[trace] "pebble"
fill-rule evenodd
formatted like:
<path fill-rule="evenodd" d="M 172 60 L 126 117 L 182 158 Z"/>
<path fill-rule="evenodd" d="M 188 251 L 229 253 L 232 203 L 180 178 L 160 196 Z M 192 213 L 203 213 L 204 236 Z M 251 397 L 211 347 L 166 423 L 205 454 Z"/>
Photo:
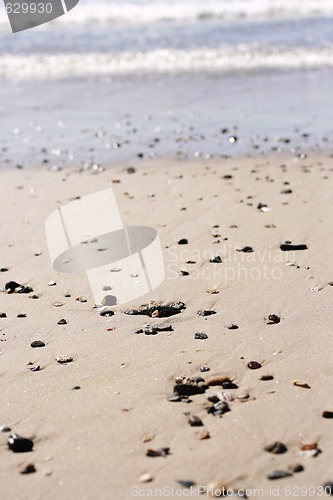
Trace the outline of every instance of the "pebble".
<path fill-rule="evenodd" d="M 208 335 L 204 333 L 200 332 L 196 333 L 195 332 L 194 339 L 204 340 L 208 338 Z"/>
<path fill-rule="evenodd" d="M 186 309 L 185 303 L 181 302 L 182 301 L 179 301 L 165 305 L 153 306 L 149 308 L 148 309 L 146 313 L 151 317 L 167 317 L 181 313 L 182 310 Z"/>
<path fill-rule="evenodd" d="M 35 341 L 34 340 L 31 344 L 31 347 L 34 348 L 40 348 L 45 346 L 45 343 L 43 341 L 39 340 Z"/>
<path fill-rule="evenodd" d="M 276 442 L 266 446 L 264 449 L 269 452 L 275 454 L 282 454 L 287 452 L 288 450 L 286 446 L 282 443 L 280 442 Z"/>
<path fill-rule="evenodd" d="M 33 448 L 33 441 L 27 438 L 22 437 L 16 434 L 11 434 L 7 442 L 9 449 L 16 453 L 30 452 Z"/>
<path fill-rule="evenodd" d="M 211 438 L 210 437 L 210 433 L 206 430 L 202 430 L 197 433 L 196 434 L 196 435 L 199 440 L 203 440 Z"/>
<path fill-rule="evenodd" d="M 220 416 L 229 411 L 230 411 L 230 409 L 228 403 L 223 401 L 220 401 L 213 404 L 213 405 L 207 408 L 207 412 L 214 415 L 219 416 Z"/>
<path fill-rule="evenodd" d="M 179 273 L 179 275 L 184 276 L 189 276 L 190 273 L 189 272 L 184 270 L 180 270 Z"/>
<path fill-rule="evenodd" d="M 304 467 L 300 464 L 295 464 L 297 465 L 293 465 L 288 468 L 289 469 L 291 473 L 298 473 L 304 471 Z"/>
<path fill-rule="evenodd" d="M 193 487 L 196 483 L 190 480 L 176 480 L 177 483 L 181 486 L 185 488 L 189 488 Z"/>
<path fill-rule="evenodd" d="M 278 316 L 274 314 L 268 316 L 267 324 L 276 324 L 280 323 L 281 318 Z"/>
<path fill-rule="evenodd" d="M 328 481 L 323 484 L 324 494 L 326 495 L 333 496 L 333 481 Z"/>
<path fill-rule="evenodd" d="M 0 267 L 0 272 L 7 272 L 10 270 L 7 268 L 2 267 L 1 269 Z"/>
<path fill-rule="evenodd" d="M 48 284 L 48 286 L 55 286 L 58 284 L 54 281 L 50 281 Z"/>
<path fill-rule="evenodd" d="M 60 325 L 66 325 L 67 323 L 66 319 L 60 319 L 57 324 Z"/>
<path fill-rule="evenodd" d="M 27 314 L 21 313 L 17 315 L 17 318 L 26 318 L 27 316 Z"/>
<path fill-rule="evenodd" d="M 307 250 L 308 248 L 306 244 L 304 244 L 294 245 L 289 243 L 285 243 L 280 245 L 280 249 L 283 251 L 294 251 Z"/>
<path fill-rule="evenodd" d="M 56 363 L 62 364 L 69 363 L 73 361 L 73 357 L 65 355 L 62 355 L 58 356 L 54 359 L 58 362 Z"/>
<path fill-rule="evenodd" d="M 124 311 L 124 314 L 129 315 L 138 315 L 139 313 L 139 311 L 135 309 L 128 309 Z"/>
<path fill-rule="evenodd" d="M 192 384 L 176 384 L 174 387 L 174 393 L 180 396 L 190 396 L 192 395 L 201 394 L 205 392 L 205 388 Z"/>
<path fill-rule="evenodd" d="M 158 457 L 162 456 L 164 457 L 168 455 L 169 455 L 170 449 L 171 448 L 165 447 L 163 448 L 159 448 L 155 450 L 153 449 L 148 449 L 146 453 L 146 456 L 153 457 Z"/>
<path fill-rule="evenodd" d="M 148 473 L 144 473 L 140 475 L 139 480 L 142 483 L 147 483 L 152 481 L 153 479 L 152 475 Z"/>
<path fill-rule="evenodd" d="M 210 259 L 210 263 L 222 263 L 222 260 L 220 256 L 216 256 Z"/>
<path fill-rule="evenodd" d="M 7 318 L 7 314 L 3 312 L 1 313 L 0 314 L 0 318 Z"/>
<path fill-rule="evenodd" d="M 194 415 L 190 415 L 188 418 L 188 422 L 190 426 L 196 427 L 203 426 L 203 424 L 202 420 L 198 417 Z"/>
<path fill-rule="evenodd" d="M 55 307 L 61 307 L 65 304 L 64 303 L 58 302 L 54 302 L 52 305 Z"/>
<path fill-rule="evenodd" d="M 239 326 L 235 324 L 231 324 L 226 327 L 230 330 L 235 330 L 239 328 Z"/>
<path fill-rule="evenodd" d="M 309 389 L 311 388 L 306 382 L 298 380 L 294 380 L 296 381 L 293 381 L 293 385 L 299 387 Z"/>
<path fill-rule="evenodd" d="M 11 428 L 7 426 L 0 426 L 0 433 L 4 433 L 11 432 Z"/>
<path fill-rule="evenodd" d="M 30 371 L 35 372 L 40 371 L 40 367 L 41 369 L 40 365 L 36 364 L 38 365 L 34 365 L 30 367 L 29 368 Z"/>
<path fill-rule="evenodd" d="M 9 294 L 18 293 L 24 293 L 24 294 L 33 292 L 33 289 L 30 287 L 26 287 L 14 281 L 10 281 L 5 284 L 5 292 Z"/>
<path fill-rule="evenodd" d="M 34 473 L 36 472 L 36 468 L 35 468 L 34 464 L 30 463 L 29 464 L 23 465 L 19 470 L 20 474 L 29 474 Z"/>
<path fill-rule="evenodd" d="M 250 397 L 248 393 L 241 393 L 241 394 L 237 396 L 237 399 L 241 401 L 245 401 L 246 400 L 250 398 L 248 397 Z"/>
<path fill-rule="evenodd" d="M 212 310 L 198 310 L 197 313 L 199 316 L 208 316 L 216 314 L 216 311 Z"/>
<path fill-rule="evenodd" d="M 210 368 L 206 366 L 201 366 L 200 368 L 200 372 L 206 372 L 210 371 Z"/>
<path fill-rule="evenodd" d="M 292 475 L 290 472 L 277 470 L 268 474 L 267 478 L 270 480 L 275 480 L 288 477 L 291 477 Z"/>
<path fill-rule="evenodd" d="M 249 246 L 245 246 L 245 247 L 239 249 L 235 249 L 239 252 L 248 253 L 253 253 L 254 251 L 254 249 L 253 248 Z"/>
<path fill-rule="evenodd" d="M 115 314 L 113 310 L 105 309 L 100 312 L 100 315 L 104 317 L 110 317 L 114 315 Z"/>
<path fill-rule="evenodd" d="M 254 370 L 259 369 L 263 366 L 258 362 L 254 361 L 250 361 L 252 362 L 249 362 L 247 366 L 248 366 L 249 369 Z"/>
<path fill-rule="evenodd" d="M 325 411 L 322 413 L 322 417 L 328 419 L 332 419 L 333 417 L 333 411 Z"/>
<path fill-rule="evenodd" d="M 274 376 L 272 375 L 263 375 L 260 379 L 260 380 L 265 381 L 273 380 L 274 378 Z"/>
<path fill-rule="evenodd" d="M 188 240 L 185 238 L 183 238 L 178 241 L 178 245 L 184 245 L 188 244 Z"/>
<path fill-rule="evenodd" d="M 236 384 L 229 380 L 228 380 L 224 382 L 222 382 L 222 385 L 223 389 L 228 390 L 234 389 L 238 389 L 238 386 Z"/>

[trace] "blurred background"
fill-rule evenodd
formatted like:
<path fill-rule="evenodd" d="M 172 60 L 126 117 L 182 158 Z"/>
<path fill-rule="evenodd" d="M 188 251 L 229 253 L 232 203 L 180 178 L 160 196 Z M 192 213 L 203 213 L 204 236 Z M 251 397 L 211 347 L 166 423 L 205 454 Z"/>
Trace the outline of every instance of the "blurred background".
<path fill-rule="evenodd" d="M 2 129 L 3 147 L 16 145 L 14 153 L 31 161 L 30 147 L 35 146 L 33 159 L 40 161 L 44 158 L 36 133 L 48 142 L 43 132 L 53 139 L 55 151 L 66 149 L 66 155 L 84 161 L 95 161 L 96 157 L 82 145 L 82 133 L 91 148 L 98 148 L 102 159 L 131 161 L 139 155 L 151 157 L 175 153 L 177 157 L 243 153 L 253 149 L 282 149 L 300 134 L 312 147 L 326 147 L 332 130 L 329 109 L 333 68 L 333 0 L 124 0 L 81 0 L 75 9 L 52 23 L 14 35 L 10 31 L 4 5 L 0 11 L 0 112 L 5 121 Z M 231 144 L 228 139 L 231 133 L 237 136 L 237 141 Z M 133 149 L 133 133 L 137 135 Z M 54 163 L 61 165 L 65 157 Z"/>

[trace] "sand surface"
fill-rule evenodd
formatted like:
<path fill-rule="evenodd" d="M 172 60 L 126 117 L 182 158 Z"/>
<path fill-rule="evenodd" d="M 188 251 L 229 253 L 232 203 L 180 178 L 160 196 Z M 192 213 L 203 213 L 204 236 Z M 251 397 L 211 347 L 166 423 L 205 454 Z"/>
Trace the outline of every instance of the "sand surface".
<path fill-rule="evenodd" d="M 322 411 L 333 411 L 332 378 L 333 374 L 332 347 L 333 246 L 333 161 L 328 155 L 288 156 L 188 161 L 184 162 L 152 161 L 138 165 L 131 175 L 122 166 L 106 168 L 104 172 L 49 171 L 42 168 L 1 171 L 0 194 L 2 204 L 0 268 L 10 269 L 0 273 L 1 287 L 11 280 L 34 288 L 31 294 L 0 294 L 0 312 L 7 315 L 0 319 L 0 401 L 1 413 L 0 424 L 35 442 L 31 453 L 14 453 L 7 448 L 8 433 L 0 433 L 0 500 L 101 500 L 158 497 L 155 488 L 170 487 L 182 497 L 212 482 L 221 482 L 233 489 L 262 490 L 261 498 L 271 498 L 270 487 L 278 489 L 278 498 L 288 497 L 287 487 L 304 488 L 318 487 L 333 477 L 333 420 L 322 418 Z M 155 226 L 163 245 L 167 278 L 162 285 L 148 296 L 115 309 L 115 315 L 109 318 L 98 315 L 86 276 L 60 274 L 53 270 L 49 259 L 44 229 L 46 216 L 71 199 L 113 186 L 125 224 Z M 226 375 L 239 389 L 208 388 L 205 393 L 191 396 L 191 403 L 167 401 L 167 396 L 172 395 L 176 377 L 202 376 L 206 380 L 216 375 Z M 187 309 L 167 319 L 124 315 L 125 308 L 138 308 L 151 300 L 161 304 L 183 300 Z M 208 396 L 222 391 L 233 397 L 229 411 L 221 417 L 207 414 Z M 135 334 L 145 323 L 156 324 L 168 321 L 174 330 L 155 335 Z M 274 470 L 285 470 L 300 463 L 305 470 L 284 479 L 269 481 L 266 476 Z M 321 452 L 316 457 L 300 455 L 300 444 L 316 443 Z M 282 253 L 279 245 L 288 240 L 295 244 L 307 244 L 308 250 Z M 284 443 L 289 451 L 278 456 L 263 449 L 276 441 Z M 169 446 L 168 457 L 147 457 L 146 451 Z M 204 427 L 190 427 L 186 411 L 201 418 Z M 62 366 L 54 358 L 62 354 L 73 356 L 73 362 Z M 21 467 L 32 462 L 37 472 L 20 475 Z M 267 325 L 267 317 L 274 313 L 282 319 L 278 324 Z M 214 310 L 216 314 L 206 317 L 197 316 L 197 310 Z M 197 433 L 205 428 L 211 438 L 199 441 Z M 178 481 L 194 481 L 194 490 L 185 489 Z M 257 360 L 263 367 L 252 371 L 246 364 Z M 30 343 L 41 339 L 47 346 L 33 349 Z M 151 474 L 151 483 L 139 482 L 142 473 Z M 27 363 L 40 364 L 41 371 L 31 372 Z M 193 339 L 196 332 L 207 333 L 207 340 Z M 310 389 L 293 385 L 295 379 L 307 383 Z M 210 258 L 219 254 L 223 263 L 209 263 Z M 257 206 L 265 203 L 271 210 L 263 213 Z M 236 251 L 250 245 L 254 253 Z M 180 238 L 188 238 L 188 245 L 177 245 Z M 273 380 L 259 380 L 263 375 L 273 375 Z M 68 322 L 63 326 L 56 324 L 62 317 Z M 187 276 L 178 275 L 180 270 L 190 272 Z M 228 330 L 230 324 L 238 325 L 238 329 Z M 202 366 L 210 367 L 210 371 L 200 372 Z M 248 399 L 237 398 L 247 393 Z M 304 497 L 312 497 L 309 489 Z M 88 302 L 75 300 L 79 296 Z"/>

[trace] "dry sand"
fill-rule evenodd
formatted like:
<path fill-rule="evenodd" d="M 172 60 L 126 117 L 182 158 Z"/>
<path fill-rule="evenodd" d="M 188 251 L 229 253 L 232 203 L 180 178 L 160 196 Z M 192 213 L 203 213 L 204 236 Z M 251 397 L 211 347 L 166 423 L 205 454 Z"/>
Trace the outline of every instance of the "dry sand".
<path fill-rule="evenodd" d="M 333 420 L 322 418 L 322 411 L 333 410 L 332 313 L 333 248 L 333 165 L 331 157 L 315 155 L 305 158 L 280 156 L 172 163 L 165 161 L 144 163 L 131 175 L 119 165 L 99 173 L 71 171 L 50 172 L 41 168 L 1 172 L 0 193 L 2 205 L 0 267 L 10 269 L 0 274 L 2 288 L 10 279 L 34 288 L 33 294 L 0 294 L 0 311 L 8 316 L 0 319 L 1 425 L 7 425 L 16 433 L 34 440 L 34 450 L 29 453 L 14 453 L 7 448 L 8 433 L 0 433 L 0 500 L 74 500 L 102 500 L 158 497 L 157 488 L 174 487 L 174 496 L 194 494 L 196 487 L 219 481 L 234 489 L 262 489 L 261 498 L 272 498 L 269 488 L 274 487 L 278 498 L 288 497 L 288 487 L 296 487 L 294 496 L 302 496 L 297 487 L 318 487 L 333 477 Z M 154 226 L 158 231 L 164 249 L 167 278 L 151 295 L 116 309 L 113 318 L 101 317 L 95 308 L 86 276 L 57 274 L 50 265 L 44 231 L 44 220 L 54 209 L 70 199 L 113 186 L 124 220 L 126 224 Z M 177 377 L 202 376 L 205 380 L 215 375 L 226 375 L 240 388 L 227 390 L 212 386 L 203 394 L 191 396 L 192 403 L 168 401 Z M 138 308 L 149 301 L 164 303 L 181 300 L 187 309 L 167 320 L 122 314 L 129 307 Z M 233 396 L 229 411 L 221 417 L 206 413 L 208 395 L 223 392 Z M 154 324 L 167 321 L 174 330 L 151 335 L 133 333 L 147 322 Z M 266 476 L 274 470 L 285 470 L 300 463 L 305 471 L 272 482 Z M 282 252 L 278 246 L 287 240 L 308 246 L 308 251 Z M 299 455 L 301 445 L 317 442 L 321 452 L 316 457 Z M 289 451 L 278 456 L 263 449 L 276 441 L 284 443 Z M 146 450 L 170 447 L 170 455 L 163 457 L 146 457 Z M 185 412 L 200 417 L 205 427 L 190 427 Z M 73 363 L 59 365 L 54 358 L 62 353 L 74 357 Z M 25 475 L 19 473 L 21 467 L 32 462 L 37 472 Z M 195 481 L 194 490 L 184 489 L 176 480 Z M 282 318 L 279 324 L 268 325 L 266 319 L 272 313 Z M 199 309 L 215 310 L 216 314 L 204 318 L 197 315 Z M 205 428 L 211 438 L 199 441 L 196 433 Z M 261 362 L 262 368 L 253 371 L 246 366 L 249 361 Z M 33 350 L 29 343 L 41 339 L 47 346 Z M 140 474 L 150 473 L 151 483 L 140 483 Z M 306 382 L 311 389 L 293 386 L 295 379 Z M 208 334 L 207 340 L 194 340 L 196 331 Z M 29 362 L 42 366 L 39 372 L 29 372 Z M 254 253 L 236 252 L 247 245 L 253 247 Z M 208 260 L 218 254 L 223 262 L 215 265 Z M 260 202 L 272 208 L 266 213 L 257 208 Z M 236 398 L 246 392 L 250 396 L 244 402 Z M 177 245 L 179 239 L 188 238 L 188 245 Z M 264 375 L 273 375 L 273 380 L 259 380 Z M 187 276 L 177 275 L 181 269 L 191 273 Z M 210 372 L 200 373 L 202 365 L 210 368 Z M 75 297 L 86 297 L 88 302 L 75 301 Z M 306 490 L 302 497 L 311 498 L 311 490 Z M 236 330 L 227 329 L 233 323 L 240 327 Z M 56 324 L 63 317 L 68 325 Z M 281 194 L 283 189 L 291 189 L 293 193 Z M 47 286 L 53 279 L 57 286 Z M 206 293 L 216 288 L 217 294 Z M 65 305 L 54 307 L 56 301 Z"/>

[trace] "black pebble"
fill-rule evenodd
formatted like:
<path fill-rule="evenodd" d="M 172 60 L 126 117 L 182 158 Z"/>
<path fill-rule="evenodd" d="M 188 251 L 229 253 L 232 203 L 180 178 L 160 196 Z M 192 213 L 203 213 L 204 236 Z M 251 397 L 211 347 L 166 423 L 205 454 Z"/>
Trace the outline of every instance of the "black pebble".
<path fill-rule="evenodd" d="M 240 250 L 239 251 L 246 253 L 253 253 L 254 251 L 254 249 L 253 248 L 249 246 L 246 246 L 244 247 Z"/>
<path fill-rule="evenodd" d="M 22 437 L 16 434 L 12 434 L 8 439 L 8 442 L 7 442 L 9 449 L 16 453 L 30 452 L 33 448 L 33 441 L 27 438 Z"/>
<path fill-rule="evenodd" d="M 300 464 L 295 464 L 297 465 L 294 465 L 290 467 L 290 471 L 294 473 L 298 473 L 304 471 L 304 467 Z"/>
<path fill-rule="evenodd" d="M 188 423 L 192 426 L 194 427 L 203 426 L 203 424 L 202 420 L 198 417 L 194 415 L 190 415 L 188 419 Z"/>
<path fill-rule="evenodd" d="M 178 241 L 179 246 L 180 245 L 184 245 L 188 244 L 188 240 L 185 238 L 181 239 Z"/>
<path fill-rule="evenodd" d="M 277 470 L 278 471 L 274 471 L 269 474 L 268 474 L 267 478 L 270 480 L 274 480 L 289 477 L 293 476 L 292 475 L 290 472 L 285 471 L 281 471 Z"/>
<path fill-rule="evenodd" d="M 45 346 L 45 343 L 43 341 L 37 340 L 38 341 L 34 341 L 31 343 L 31 347 L 34 348 L 40 348 Z"/>
<path fill-rule="evenodd" d="M 195 333 L 194 338 L 195 339 L 204 340 L 208 338 L 208 335 L 204 333 L 198 332 L 200 333 Z"/>
<path fill-rule="evenodd" d="M 139 311 L 134 309 L 128 309 L 124 311 L 124 314 L 131 315 L 138 315 L 139 313 Z"/>
<path fill-rule="evenodd" d="M 108 310 L 103 310 L 105 311 L 101 311 L 100 314 L 101 316 L 110 317 L 114 315 L 114 311 Z"/>
<path fill-rule="evenodd" d="M 247 366 L 248 366 L 248 368 L 252 370 L 259 369 L 263 366 L 258 362 L 254 361 L 250 361 L 252 362 L 249 362 Z"/>
<path fill-rule="evenodd" d="M 239 326 L 235 324 L 230 324 L 228 327 L 229 330 L 235 330 L 239 328 Z"/>
<path fill-rule="evenodd" d="M 185 488 L 189 488 L 193 487 L 196 483 L 192 481 L 184 480 L 177 480 L 176 482 L 181 486 Z"/>
<path fill-rule="evenodd" d="M 280 322 L 280 317 L 274 314 L 270 315 L 269 314 L 268 319 L 269 321 L 274 323 L 275 324 L 281 323 Z"/>
<path fill-rule="evenodd" d="M 307 250 L 308 248 L 306 244 L 295 245 L 289 244 L 281 244 L 280 247 L 281 250 L 284 251 L 294 251 L 303 250 Z"/>
<path fill-rule="evenodd" d="M 198 385 L 188 384 L 176 384 L 173 389 L 175 394 L 179 395 L 180 396 L 188 396 L 192 395 L 201 394 L 205 392 L 205 388 L 197 386 Z"/>
<path fill-rule="evenodd" d="M 227 390 L 234 389 L 238 389 L 238 386 L 234 383 L 230 381 L 224 381 L 226 382 L 222 382 L 222 385 L 223 389 Z"/>
<path fill-rule="evenodd" d="M 333 411 L 325 411 L 322 413 L 322 417 L 328 419 L 333 419 Z"/>
<path fill-rule="evenodd" d="M 208 316 L 216 314 L 216 311 L 212 310 L 198 310 L 197 313 L 199 316 Z"/>
<path fill-rule="evenodd" d="M 60 325 L 66 325 L 67 323 L 68 322 L 64 319 L 60 319 L 62 320 L 59 320 L 57 324 Z"/>
<path fill-rule="evenodd" d="M 220 256 L 216 256 L 210 259 L 210 263 L 222 263 L 222 260 Z"/>
<path fill-rule="evenodd" d="M 265 447 L 264 450 L 274 454 L 282 454 L 287 452 L 288 451 L 286 446 L 283 443 L 279 442 L 275 442 Z"/>

